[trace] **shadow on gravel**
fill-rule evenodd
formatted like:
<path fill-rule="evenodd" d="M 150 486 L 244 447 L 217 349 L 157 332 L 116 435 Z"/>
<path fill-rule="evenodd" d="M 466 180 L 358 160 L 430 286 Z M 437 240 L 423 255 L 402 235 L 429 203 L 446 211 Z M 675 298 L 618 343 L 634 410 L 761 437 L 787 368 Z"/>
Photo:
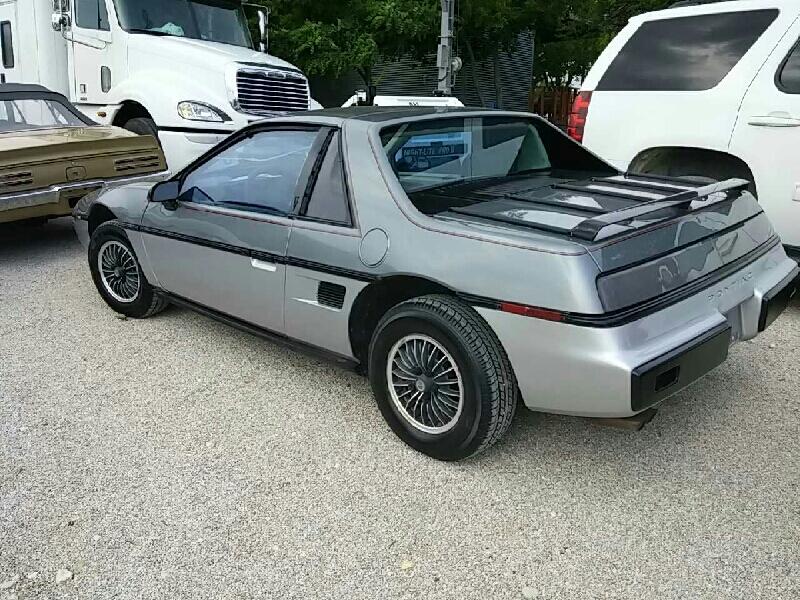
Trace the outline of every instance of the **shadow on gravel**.
<path fill-rule="evenodd" d="M 50 221 L 45 224 L 38 225 L 18 224 L 14 223 L 6 224 L 0 224 L 0 262 L 22 256 L 28 257 L 52 256 L 54 252 L 60 249 L 78 249 L 80 245 L 72 226 L 71 220 L 67 217 Z"/>

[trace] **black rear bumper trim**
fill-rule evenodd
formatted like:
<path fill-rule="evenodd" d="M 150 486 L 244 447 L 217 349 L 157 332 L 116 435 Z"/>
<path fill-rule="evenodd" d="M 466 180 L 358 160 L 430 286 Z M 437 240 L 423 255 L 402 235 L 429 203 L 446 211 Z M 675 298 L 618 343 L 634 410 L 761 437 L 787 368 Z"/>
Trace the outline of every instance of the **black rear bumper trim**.
<path fill-rule="evenodd" d="M 685 344 L 633 370 L 631 377 L 631 410 L 638 412 L 643 411 L 684 388 L 722 364 L 727 358 L 731 341 L 731 326 L 727 323 L 723 323 Z"/>
<path fill-rule="evenodd" d="M 762 307 L 759 322 L 759 332 L 765 331 L 788 307 L 790 302 L 798 292 L 798 288 L 800 285 L 800 272 L 796 270 L 790 276 L 764 295 L 762 301 Z"/>

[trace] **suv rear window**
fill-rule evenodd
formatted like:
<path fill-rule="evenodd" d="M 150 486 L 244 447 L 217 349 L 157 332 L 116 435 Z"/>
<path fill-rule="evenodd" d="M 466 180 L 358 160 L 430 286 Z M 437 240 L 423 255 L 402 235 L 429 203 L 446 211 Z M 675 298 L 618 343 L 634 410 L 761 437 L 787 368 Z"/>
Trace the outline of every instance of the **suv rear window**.
<path fill-rule="evenodd" d="M 597 86 L 597 91 L 700 91 L 710 89 L 718 85 L 743 57 L 779 14 L 778 9 L 768 9 L 703 15 L 645 22 L 634 34 L 611 64 Z"/>

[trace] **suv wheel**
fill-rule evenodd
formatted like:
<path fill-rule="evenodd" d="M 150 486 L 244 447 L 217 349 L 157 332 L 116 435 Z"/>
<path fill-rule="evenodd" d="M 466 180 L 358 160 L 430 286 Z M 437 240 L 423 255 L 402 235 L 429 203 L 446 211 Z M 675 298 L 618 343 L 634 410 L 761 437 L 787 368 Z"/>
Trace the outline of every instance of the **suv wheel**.
<path fill-rule="evenodd" d="M 517 386 L 511 365 L 497 337 L 485 321 L 470 307 L 449 296 L 427 296 L 405 302 L 391 309 L 379 323 L 372 340 L 369 359 L 370 381 L 380 410 L 393 431 L 414 449 L 441 460 L 460 460 L 481 452 L 500 440 L 512 422 L 518 398 Z"/>
<path fill-rule="evenodd" d="M 124 231 L 115 220 L 98 225 L 92 235 L 89 247 L 89 262 L 93 280 L 100 294 L 108 305 L 117 312 L 133 318 L 146 318 L 164 309 L 168 303 L 162 296 L 158 295 L 146 279 L 133 249 Z"/>

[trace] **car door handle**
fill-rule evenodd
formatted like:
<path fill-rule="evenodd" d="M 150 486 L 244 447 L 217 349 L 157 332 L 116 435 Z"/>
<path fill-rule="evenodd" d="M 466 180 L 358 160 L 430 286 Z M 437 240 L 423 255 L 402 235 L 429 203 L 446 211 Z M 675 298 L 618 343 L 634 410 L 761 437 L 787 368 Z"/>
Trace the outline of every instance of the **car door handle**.
<path fill-rule="evenodd" d="M 277 265 L 273 263 L 268 262 L 253 258 L 251 260 L 251 266 L 255 269 L 268 272 L 273 273 L 277 271 Z"/>
<path fill-rule="evenodd" d="M 800 119 L 793 118 L 788 112 L 773 112 L 764 116 L 753 116 L 748 120 L 749 125 L 763 127 L 773 127 L 777 128 L 790 127 L 800 127 Z"/>

